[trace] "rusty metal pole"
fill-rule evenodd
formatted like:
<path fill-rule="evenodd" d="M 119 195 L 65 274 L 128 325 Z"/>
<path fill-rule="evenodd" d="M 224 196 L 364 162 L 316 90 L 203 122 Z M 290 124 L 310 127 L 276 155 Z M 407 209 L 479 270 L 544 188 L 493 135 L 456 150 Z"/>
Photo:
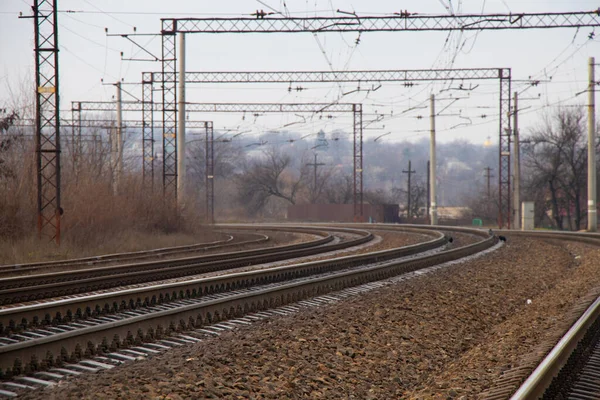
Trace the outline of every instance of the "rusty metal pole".
<path fill-rule="evenodd" d="M 46 237 L 60 245 L 61 233 L 61 173 L 60 158 L 61 154 L 60 137 L 59 80 L 58 17 L 57 0 L 34 0 L 33 10 L 35 50 L 36 94 L 36 130 L 35 135 L 37 178 L 37 228 L 39 238 Z"/>

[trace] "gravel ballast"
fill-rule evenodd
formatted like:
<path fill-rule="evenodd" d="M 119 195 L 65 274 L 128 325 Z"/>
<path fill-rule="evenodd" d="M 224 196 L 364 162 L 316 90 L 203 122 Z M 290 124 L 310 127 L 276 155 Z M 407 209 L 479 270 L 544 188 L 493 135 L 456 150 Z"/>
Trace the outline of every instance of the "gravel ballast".
<path fill-rule="evenodd" d="M 325 307 L 305 310 L 291 316 L 269 319 L 194 345 L 176 349 L 149 359 L 62 383 L 57 388 L 25 393 L 24 398 L 62 399 L 69 398 L 127 399 L 132 398 L 261 398 L 284 399 L 291 398 L 422 399 L 473 398 L 492 385 L 502 372 L 516 366 L 521 358 L 564 327 L 564 317 L 580 299 L 600 284 L 597 262 L 600 251 L 588 246 L 509 237 L 508 244 L 484 257 L 458 264 Z"/>

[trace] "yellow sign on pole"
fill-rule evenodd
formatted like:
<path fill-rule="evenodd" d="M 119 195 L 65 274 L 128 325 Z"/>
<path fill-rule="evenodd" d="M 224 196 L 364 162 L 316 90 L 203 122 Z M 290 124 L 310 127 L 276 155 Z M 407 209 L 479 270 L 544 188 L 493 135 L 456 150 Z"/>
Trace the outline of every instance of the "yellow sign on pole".
<path fill-rule="evenodd" d="M 53 86 L 40 87 L 42 86 L 38 87 L 38 93 L 43 94 L 55 93 L 56 92 L 56 88 Z"/>

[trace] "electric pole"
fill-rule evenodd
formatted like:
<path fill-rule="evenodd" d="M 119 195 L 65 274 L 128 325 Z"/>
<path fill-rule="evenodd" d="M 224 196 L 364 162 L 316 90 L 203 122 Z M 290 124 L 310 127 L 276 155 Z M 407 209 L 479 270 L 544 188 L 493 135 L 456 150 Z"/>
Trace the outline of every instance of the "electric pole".
<path fill-rule="evenodd" d="M 491 185 L 490 187 L 491 178 L 495 177 L 491 174 L 491 172 L 492 168 L 488 167 L 484 168 L 484 169 L 486 172 L 485 176 L 487 179 L 487 191 L 488 203 L 491 197 Z"/>
<path fill-rule="evenodd" d="M 113 186 L 113 195 L 118 195 L 122 171 L 122 154 L 123 150 L 122 141 L 123 143 L 122 134 L 122 97 L 121 82 L 115 83 L 116 89 L 116 133 L 112 139 L 112 151 L 111 153 L 113 157 L 113 178 L 112 182 Z"/>
<path fill-rule="evenodd" d="M 593 232 L 597 232 L 596 188 L 596 166 L 595 143 L 595 84 L 595 60 L 592 56 L 589 60 L 589 72 L 588 103 L 588 231 Z"/>
<path fill-rule="evenodd" d="M 431 110 L 430 119 L 430 172 L 431 176 L 429 185 L 430 187 L 431 216 L 431 225 L 437 225 L 438 221 L 437 216 L 437 205 L 436 200 L 437 196 L 436 189 L 436 136 L 435 115 L 436 117 L 435 108 L 435 96 L 432 94 L 430 98 L 430 112 Z M 410 174 L 409 176 L 409 182 L 410 180 Z"/>
<path fill-rule="evenodd" d="M 324 166 L 327 164 L 323 163 L 318 163 L 317 161 L 318 153 L 315 152 L 314 157 L 314 163 L 309 163 L 305 164 L 308 166 L 312 166 L 314 169 L 313 191 L 313 202 L 316 201 L 317 191 L 317 170 L 319 166 Z"/>
<path fill-rule="evenodd" d="M 514 229 L 519 230 L 521 225 L 520 214 L 521 209 L 520 200 L 520 146 L 518 124 L 518 92 L 514 91 L 513 119 L 513 162 L 514 166 L 513 206 L 514 218 L 513 225 Z"/>
<path fill-rule="evenodd" d="M 485 176 L 487 180 L 487 190 L 486 209 L 488 216 L 490 212 L 491 189 L 490 183 L 492 178 L 494 177 L 491 173 L 492 168 L 488 167 L 484 168 L 485 172 L 486 170 Z"/>
<path fill-rule="evenodd" d="M 432 219 L 430 213 L 430 199 L 431 201 L 430 192 L 430 162 L 428 159 L 427 164 L 427 194 L 426 211 L 427 219 L 430 224 Z"/>
<path fill-rule="evenodd" d="M 205 170 L 206 178 L 205 182 L 206 188 L 206 222 L 211 225 L 214 224 L 214 128 L 212 122 L 205 122 L 205 128 L 206 138 L 205 142 L 206 172 Z"/>
<path fill-rule="evenodd" d="M 407 213 L 407 217 L 409 220 L 411 213 L 411 175 L 417 172 L 411 169 L 411 161 L 409 160 L 408 166 L 408 170 L 404 170 L 401 172 L 408 174 L 408 196 L 407 194 L 408 200 L 407 205 L 408 209 Z"/>

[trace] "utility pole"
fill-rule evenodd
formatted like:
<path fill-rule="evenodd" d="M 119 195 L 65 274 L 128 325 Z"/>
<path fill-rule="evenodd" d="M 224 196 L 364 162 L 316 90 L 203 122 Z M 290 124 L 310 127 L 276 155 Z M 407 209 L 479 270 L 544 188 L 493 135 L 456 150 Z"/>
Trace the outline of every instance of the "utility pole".
<path fill-rule="evenodd" d="M 595 84 L 595 58 L 591 57 L 589 60 L 589 66 L 588 109 L 588 231 L 593 232 L 597 232 L 596 188 L 596 169 L 595 140 Z"/>
<path fill-rule="evenodd" d="M 430 205 L 430 199 L 431 201 L 430 192 L 430 162 L 428 159 L 427 164 L 427 194 L 426 211 L 427 219 L 430 224 L 431 224 Z"/>
<path fill-rule="evenodd" d="M 209 224 L 214 224 L 214 151 L 214 128 L 212 122 L 205 122 L 205 129 L 206 137 L 205 144 L 206 148 L 205 152 L 206 162 L 206 169 L 205 173 L 206 175 L 205 183 L 206 187 L 206 222 Z"/>
<path fill-rule="evenodd" d="M 430 186 L 431 221 L 431 225 L 437 225 L 438 221 L 437 214 L 437 205 L 436 198 L 437 200 L 436 185 L 436 136 L 435 115 L 436 117 L 435 108 L 435 96 L 431 93 L 430 102 L 430 109 L 431 113 L 430 118 L 430 174 L 431 174 L 429 186 Z M 410 174 L 409 176 L 409 182 L 410 180 Z"/>
<path fill-rule="evenodd" d="M 177 183 L 177 200 L 180 211 L 183 207 L 185 196 L 185 180 L 186 176 L 185 155 L 185 130 L 186 126 L 185 115 L 186 110 L 185 105 L 186 94 L 185 93 L 185 62 L 186 57 L 185 50 L 185 33 L 179 33 L 179 76 L 178 99 L 178 111 L 177 144 L 176 152 L 177 156 Z"/>
<path fill-rule="evenodd" d="M 488 167 L 484 168 L 484 169 L 486 172 L 485 176 L 487 179 L 487 197 L 488 205 L 491 197 L 491 185 L 490 187 L 491 178 L 495 177 L 491 174 L 491 172 L 492 168 Z"/>
<path fill-rule="evenodd" d="M 112 162 L 113 168 L 113 178 L 112 183 L 113 195 L 118 196 L 123 164 L 122 161 L 122 153 L 123 149 L 122 142 L 122 97 L 121 82 L 115 83 L 116 89 L 116 133 L 113 138 L 112 143 L 112 151 L 111 153 L 113 158 Z"/>
<path fill-rule="evenodd" d="M 520 197 L 520 144 L 518 122 L 518 92 L 514 91 L 513 118 L 513 163 L 514 170 L 513 203 L 513 209 L 514 215 L 513 226 L 515 230 L 519 230 L 521 225 L 521 220 L 520 216 L 521 212 Z"/>
<path fill-rule="evenodd" d="M 407 215 L 407 219 L 409 219 L 411 214 L 411 175 L 417 172 L 411 169 L 411 162 L 409 159 L 408 167 L 408 171 L 404 170 L 401 172 L 408 174 L 408 202 L 407 206 L 408 208 Z"/>
<path fill-rule="evenodd" d="M 318 163 L 317 161 L 318 153 L 315 152 L 314 157 L 314 163 L 309 163 L 305 164 L 308 166 L 312 166 L 314 169 L 313 190 L 314 191 L 313 196 L 313 202 L 316 201 L 317 187 L 317 170 L 319 166 L 324 166 L 327 164 L 323 163 Z"/>
<path fill-rule="evenodd" d="M 490 210 L 491 190 L 490 181 L 491 183 L 491 178 L 495 177 L 491 174 L 491 172 L 492 168 L 488 167 L 484 168 L 486 172 L 485 176 L 487 180 L 487 192 L 486 207 L 486 211 L 489 216 Z"/>

